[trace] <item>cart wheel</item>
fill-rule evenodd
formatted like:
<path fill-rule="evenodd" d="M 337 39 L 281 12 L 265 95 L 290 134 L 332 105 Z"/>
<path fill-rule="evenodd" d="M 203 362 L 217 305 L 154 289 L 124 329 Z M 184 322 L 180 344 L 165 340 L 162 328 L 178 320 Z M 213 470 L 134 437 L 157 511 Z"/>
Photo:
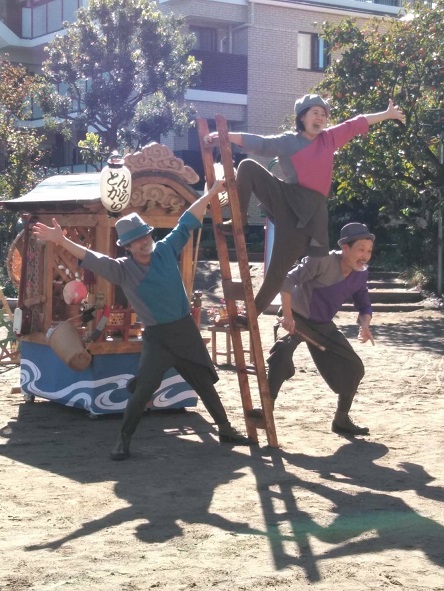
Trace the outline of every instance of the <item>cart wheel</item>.
<path fill-rule="evenodd" d="M 34 403 L 35 399 L 35 395 L 29 394 L 24 394 L 23 397 L 25 402 L 28 403 Z"/>
<path fill-rule="evenodd" d="M 89 412 L 87 416 L 88 416 L 88 418 L 92 420 L 96 420 L 98 419 L 98 415 L 94 413 L 90 412 Z"/>

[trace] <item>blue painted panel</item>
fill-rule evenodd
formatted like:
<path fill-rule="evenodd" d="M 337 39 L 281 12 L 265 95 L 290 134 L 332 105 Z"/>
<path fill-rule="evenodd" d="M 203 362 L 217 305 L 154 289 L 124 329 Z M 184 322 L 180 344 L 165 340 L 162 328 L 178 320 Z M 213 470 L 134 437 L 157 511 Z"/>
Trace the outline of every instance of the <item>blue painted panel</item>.
<path fill-rule="evenodd" d="M 124 413 L 129 394 L 126 389 L 126 382 L 137 373 L 140 354 L 117 354 L 95 355 L 91 364 L 86 370 L 79 372 L 72 370 L 64 364 L 49 346 L 25 341 L 21 341 L 21 389 L 24 394 L 44 398 L 68 406 L 84 409 L 93 414 Z M 197 405 L 197 395 L 187 382 L 172 368 L 165 374 L 163 382 L 153 397 L 152 409 L 180 408 Z"/>

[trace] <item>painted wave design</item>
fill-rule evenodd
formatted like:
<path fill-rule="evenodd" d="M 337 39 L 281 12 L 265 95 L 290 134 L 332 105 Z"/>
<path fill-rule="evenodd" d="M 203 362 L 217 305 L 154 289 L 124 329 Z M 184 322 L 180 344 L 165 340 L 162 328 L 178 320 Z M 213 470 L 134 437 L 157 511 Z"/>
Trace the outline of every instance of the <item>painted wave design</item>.
<path fill-rule="evenodd" d="M 160 387 L 153 396 L 153 402 L 156 407 L 161 408 L 166 408 L 184 401 L 190 401 L 194 406 L 197 396 L 193 389 L 185 382 L 183 380 L 180 375 L 175 375 L 168 378 L 164 379 Z"/>
<path fill-rule="evenodd" d="M 56 401 L 67 406 L 83 408 L 92 413 L 101 414 L 124 411 L 127 403 L 128 394 L 126 388 L 126 383 L 134 374 L 120 374 L 100 379 L 79 380 L 55 391 L 51 391 L 42 387 L 43 376 L 38 366 L 28 359 L 22 358 L 20 382 L 22 390 L 28 394 Z M 167 408 L 187 401 L 189 405 L 194 405 L 197 397 L 194 391 L 179 375 L 176 374 L 163 380 L 162 384 L 153 397 L 153 405 L 158 408 Z"/>
<path fill-rule="evenodd" d="M 96 380 L 79 380 L 63 388 L 55 391 L 44 390 L 36 384 L 43 378 L 41 372 L 37 365 L 28 359 L 22 359 L 20 371 L 20 382 L 21 386 L 28 394 L 32 394 L 60 402 L 68 406 L 80 406 L 78 402 L 83 402 L 82 406 L 88 410 L 93 406 L 92 393 L 93 389 L 106 387 L 108 389 L 101 393 L 99 397 L 108 402 L 103 408 L 111 405 L 110 400 L 110 396 L 116 389 L 125 388 L 127 381 L 134 376 L 130 374 L 122 374 Z M 119 408 L 125 408 L 126 401 Z"/>

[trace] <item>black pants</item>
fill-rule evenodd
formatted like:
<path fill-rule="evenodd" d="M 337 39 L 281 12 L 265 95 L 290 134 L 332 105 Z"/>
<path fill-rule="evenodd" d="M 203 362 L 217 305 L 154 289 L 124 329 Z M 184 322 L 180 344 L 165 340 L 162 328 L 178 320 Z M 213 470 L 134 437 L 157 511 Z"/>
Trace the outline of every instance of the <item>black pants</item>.
<path fill-rule="evenodd" d="M 324 352 L 308 342 L 307 345 L 312 358 L 320 374 L 331 389 L 339 395 L 339 402 L 338 409 L 345 412 L 349 411 L 356 392 L 365 372 L 363 363 L 343 334 L 341 333 L 333 322 L 318 324 L 303 319 L 299 316 L 294 315 L 297 328 L 327 348 Z M 278 339 L 270 351 L 268 378 L 271 398 L 276 399 L 283 382 L 294 376 L 295 372 L 293 361 L 293 355 L 296 349 L 303 340 L 299 335 L 287 335 L 282 338 Z"/>

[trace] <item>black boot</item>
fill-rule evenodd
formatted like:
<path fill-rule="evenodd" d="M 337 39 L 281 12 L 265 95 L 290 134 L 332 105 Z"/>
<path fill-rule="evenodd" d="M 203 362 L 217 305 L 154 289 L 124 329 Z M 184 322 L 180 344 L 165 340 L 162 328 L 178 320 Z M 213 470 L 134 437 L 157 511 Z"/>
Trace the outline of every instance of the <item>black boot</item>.
<path fill-rule="evenodd" d="M 233 445 L 256 445 L 257 443 L 248 437 L 244 435 L 235 428 L 227 421 L 227 422 L 218 426 L 219 435 L 219 439 L 220 443 L 229 443 Z"/>
<path fill-rule="evenodd" d="M 116 461 L 120 461 L 129 458 L 130 454 L 129 447 L 130 447 L 131 435 L 124 433 L 120 433 L 116 444 L 110 455 L 111 459 Z"/>

